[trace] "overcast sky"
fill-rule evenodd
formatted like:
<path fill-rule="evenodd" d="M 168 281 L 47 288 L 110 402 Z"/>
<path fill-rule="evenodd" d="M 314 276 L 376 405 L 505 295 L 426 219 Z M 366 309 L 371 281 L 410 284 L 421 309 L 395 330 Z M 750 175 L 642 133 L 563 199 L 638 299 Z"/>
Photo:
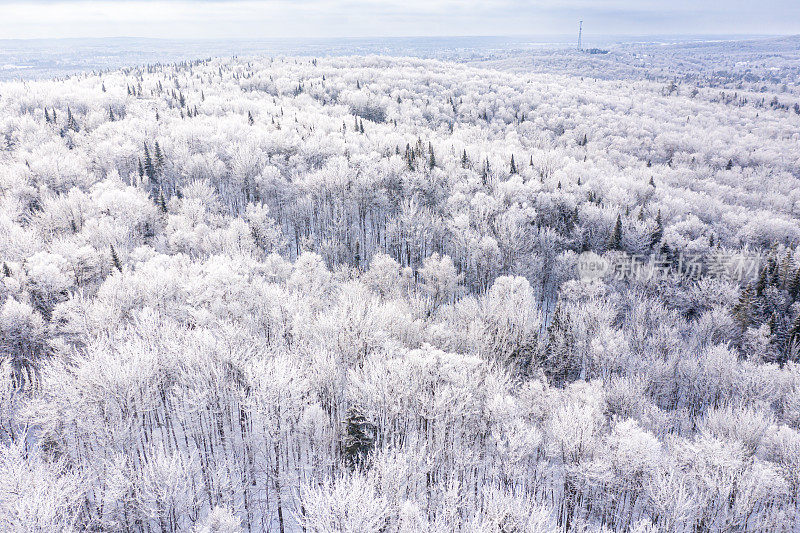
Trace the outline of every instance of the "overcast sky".
<path fill-rule="evenodd" d="M 579 19 L 584 19 L 587 34 L 800 34 L 800 0 L 415 0 L 79 0 L 40 0 L 29 2 L 0 0 L 0 38 L 83 37 L 131 36 L 140 37 L 212 38 L 335 37 L 462 35 L 537 35 L 574 33 Z"/>

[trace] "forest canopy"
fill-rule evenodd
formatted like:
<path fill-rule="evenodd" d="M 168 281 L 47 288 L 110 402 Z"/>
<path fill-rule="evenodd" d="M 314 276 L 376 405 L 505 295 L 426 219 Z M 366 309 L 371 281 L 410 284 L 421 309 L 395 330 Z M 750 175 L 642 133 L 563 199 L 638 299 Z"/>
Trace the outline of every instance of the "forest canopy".
<path fill-rule="evenodd" d="M 800 98 L 794 90 L 769 92 L 647 79 L 603 80 L 575 75 L 511 72 L 431 60 L 371 56 L 356 58 L 234 58 L 151 65 L 52 80 L 0 82 L 0 528 L 11 531 L 308 531 L 312 532 L 459 531 L 796 531 L 800 524 L 800 218 Z"/>

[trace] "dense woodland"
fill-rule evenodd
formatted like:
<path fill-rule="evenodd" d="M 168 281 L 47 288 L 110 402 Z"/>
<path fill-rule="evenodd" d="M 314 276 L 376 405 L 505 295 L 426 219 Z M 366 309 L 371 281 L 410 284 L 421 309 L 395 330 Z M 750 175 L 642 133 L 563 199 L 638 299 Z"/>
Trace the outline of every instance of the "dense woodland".
<path fill-rule="evenodd" d="M 794 91 L 716 88 L 683 81 L 604 80 L 560 74 L 504 72 L 430 60 L 365 58 L 232 58 L 149 66 L 55 80 L 0 83 L 0 529 L 7 531 L 387 532 L 722 531 L 791 532 L 800 530 L 800 101 Z M 667 267 L 660 276 L 580 276 L 578 265 L 587 254 L 612 262 L 657 255 Z M 759 257 L 756 268 L 742 277 L 718 266 L 731 257 Z M 688 256 L 700 269 L 689 277 L 683 269 Z"/>

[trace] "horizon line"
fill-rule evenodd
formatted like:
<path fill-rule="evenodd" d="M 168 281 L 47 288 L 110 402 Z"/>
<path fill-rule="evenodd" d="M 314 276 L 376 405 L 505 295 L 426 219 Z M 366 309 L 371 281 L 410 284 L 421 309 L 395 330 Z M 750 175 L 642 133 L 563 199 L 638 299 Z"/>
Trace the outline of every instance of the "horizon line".
<path fill-rule="evenodd" d="M 121 35 L 73 37 L 28 37 L 0 38 L 0 42 L 17 41 L 77 41 L 82 40 L 93 41 L 132 39 L 152 41 L 261 41 L 334 40 L 402 39 L 408 39 L 437 38 L 441 39 L 464 38 L 518 38 L 541 37 L 572 37 L 572 33 L 534 33 L 530 34 L 475 34 L 399 35 L 339 36 L 314 36 L 274 37 L 265 36 L 255 37 L 153 37 L 130 35 Z M 800 37 L 800 33 L 728 33 L 712 32 L 710 33 L 584 33 L 584 36 L 595 37 L 624 37 L 628 38 L 645 37 L 680 38 L 705 37 L 758 38 Z"/>

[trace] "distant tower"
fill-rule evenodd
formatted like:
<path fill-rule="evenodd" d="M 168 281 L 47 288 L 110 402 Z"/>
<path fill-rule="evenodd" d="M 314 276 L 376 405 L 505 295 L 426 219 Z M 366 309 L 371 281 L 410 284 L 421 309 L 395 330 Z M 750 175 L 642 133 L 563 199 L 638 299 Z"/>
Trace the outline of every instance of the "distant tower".
<path fill-rule="evenodd" d="M 578 45 L 578 50 L 582 50 L 582 24 L 583 20 L 579 21 L 579 26 Z"/>

